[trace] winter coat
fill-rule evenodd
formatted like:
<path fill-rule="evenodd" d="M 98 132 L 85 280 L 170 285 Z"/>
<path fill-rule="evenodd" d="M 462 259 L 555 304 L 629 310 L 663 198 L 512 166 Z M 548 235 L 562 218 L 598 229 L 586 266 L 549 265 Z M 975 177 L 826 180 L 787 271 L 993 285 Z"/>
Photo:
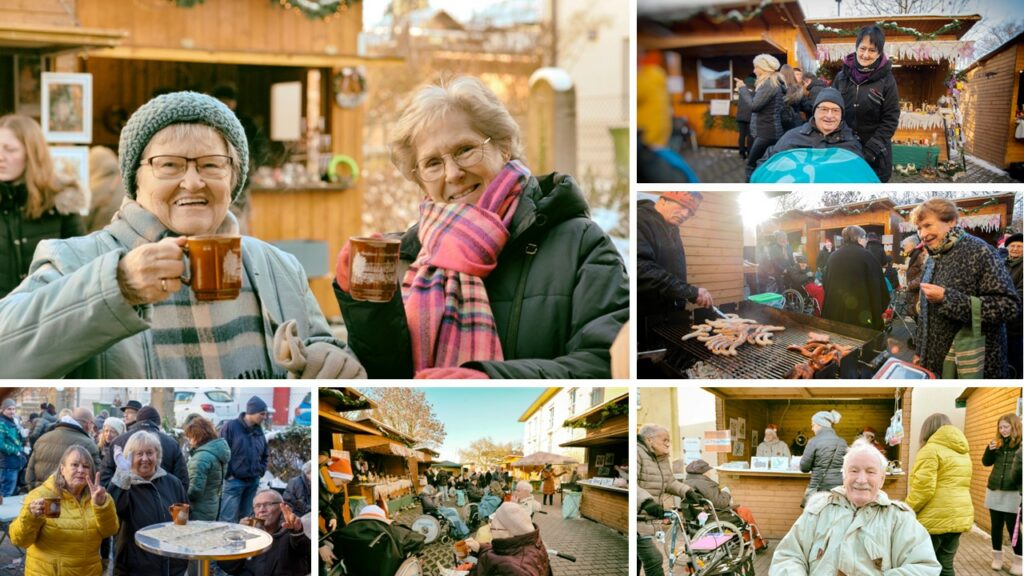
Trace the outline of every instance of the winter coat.
<path fill-rule="evenodd" d="M 767 140 L 775 140 L 782 136 L 784 132 L 781 120 L 781 110 L 784 105 L 784 91 L 777 81 L 767 80 L 752 92 L 745 86 L 739 88 L 739 97 L 741 101 L 745 99 L 749 101 L 752 110 L 751 119 L 751 135 L 755 138 L 763 138 Z"/>
<path fill-rule="evenodd" d="M 554 494 L 556 490 L 555 479 L 565 473 L 563 472 L 556 475 L 552 470 L 544 470 L 541 475 L 542 477 L 542 493 L 546 495 Z"/>
<path fill-rule="evenodd" d="M 737 103 L 737 108 L 736 121 L 750 124 L 752 116 L 752 103 L 750 97 L 746 98 L 738 98 Z"/>
<path fill-rule="evenodd" d="M 757 446 L 756 457 L 782 457 L 791 458 L 791 452 L 787 444 L 781 440 L 777 440 L 773 442 L 763 441 Z"/>
<path fill-rule="evenodd" d="M 831 428 L 823 427 L 808 441 L 800 462 L 800 471 L 812 473 L 808 488 L 820 492 L 830 490 L 834 487 L 842 485 L 842 467 L 843 459 L 847 450 L 847 443 Z"/>
<path fill-rule="evenodd" d="M 823 247 L 819 251 L 816 261 L 816 267 L 819 272 L 824 276 L 824 270 L 827 268 L 828 260 L 833 252 L 828 250 Z"/>
<path fill-rule="evenodd" d="M 22 438 L 19 432 L 17 424 L 6 416 L 0 415 L 0 469 L 21 469 L 23 464 Z"/>
<path fill-rule="evenodd" d="M 924 367 L 937 374 L 941 374 L 944 360 L 956 335 L 962 328 L 971 326 L 971 310 L 970 295 L 981 299 L 982 331 L 985 337 L 984 379 L 1006 378 L 1008 347 L 1005 322 L 1019 314 L 1021 303 L 1005 265 L 1000 261 L 994 248 L 982 240 L 966 233 L 947 253 L 927 260 L 921 281 L 945 287 L 945 295 L 942 303 L 928 303 L 922 292 L 920 296 L 920 315 L 917 334 L 917 352 Z"/>
<path fill-rule="evenodd" d="M 893 75 L 891 62 L 887 61 L 877 67 L 862 84 L 858 84 L 853 81 L 850 70 L 850 66 L 856 65 L 856 55 L 851 53 L 846 59 L 843 66 L 834 79 L 832 86 L 842 94 L 845 104 L 844 118 L 859 139 L 864 149 L 864 156 L 878 176 L 881 182 L 889 182 L 892 170 L 892 138 L 898 127 L 900 114 L 899 99 L 897 84 Z"/>
<path fill-rule="evenodd" d="M 914 510 L 918 520 L 930 534 L 962 533 L 970 530 L 974 520 L 974 512 L 970 490 L 972 473 L 972 463 L 967 439 L 961 430 L 950 424 L 939 428 L 917 453 L 909 478 L 909 487 L 906 504 Z"/>
<path fill-rule="evenodd" d="M 28 197 L 27 189 L 24 183 L 16 184 L 0 181 L 0 298 L 4 297 L 26 278 L 37 246 L 42 240 L 71 238 L 85 234 L 84 222 L 78 212 L 85 204 L 85 194 L 76 186 L 70 186 L 58 194 L 55 200 L 55 206 L 45 212 L 37 219 L 28 219 L 23 210 Z"/>
<path fill-rule="evenodd" d="M 883 330 L 882 315 L 889 303 L 889 294 L 886 289 L 881 267 L 872 255 L 858 244 L 845 244 L 834 252 L 830 257 L 823 281 L 824 299 L 822 318 L 855 325 L 875 330 Z"/>
<path fill-rule="evenodd" d="M 811 498 L 804 511 L 774 551 L 769 576 L 799 576 L 844 574 L 862 576 L 939 576 L 941 569 L 933 549 L 928 532 L 917 521 L 910 507 L 902 502 L 891 500 L 884 491 L 879 491 L 875 500 L 858 509 L 848 500 L 842 487 L 837 487 L 828 492 Z"/>
<path fill-rule="evenodd" d="M 233 561 L 221 561 L 217 563 L 220 568 L 233 576 L 303 576 L 310 574 L 311 562 L 309 551 L 310 547 L 310 540 L 303 532 L 294 533 L 283 528 L 272 534 L 273 541 L 269 549 L 263 553 L 243 560 Z"/>
<path fill-rule="evenodd" d="M 1022 285 L 1024 285 L 1024 259 L 1019 259 L 1012 263 L 1007 259 L 1007 267 L 1018 296 L 1018 300 L 1024 300 L 1024 292 L 1022 292 Z M 1007 323 L 1008 335 L 1021 336 L 1024 331 L 1024 324 L 1021 320 L 1020 309 L 1018 309 L 1018 315 L 1013 319 Z"/>
<path fill-rule="evenodd" d="M 58 422 L 51 431 L 40 437 L 34 446 L 26 468 L 25 481 L 31 489 L 37 487 L 58 469 L 63 454 L 67 448 L 73 445 L 80 445 L 88 451 L 93 460 L 94 470 L 99 468 L 100 460 L 99 451 L 91 436 L 78 426 L 64 422 Z"/>
<path fill-rule="evenodd" d="M 189 476 L 186 461 L 176 441 L 160 430 L 158 421 L 152 420 L 137 421 L 131 424 L 126 432 L 116 437 L 111 443 L 110 457 L 104 459 L 100 468 L 101 484 L 110 488 L 109 484 L 115 475 L 118 459 L 122 458 L 124 448 L 129 438 L 139 431 L 144 430 L 155 434 L 160 441 L 162 454 L 160 467 L 176 477 L 187 493 L 189 485 Z"/>
<path fill-rule="evenodd" d="M 117 284 L 117 265 L 129 245 L 127 237 L 118 238 L 111 230 L 122 230 L 115 223 L 102 230 L 81 238 L 41 241 L 27 280 L 0 302 L 0 358 L 4 359 L 3 376 L 23 378 L 162 378 L 161 359 L 156 355 L 152 324 L 152 305 L 133 307 L 126 301 Z M 299 334 L 306 342 L 323 341 L 344 348 L 344 344 L 334 338 L 308 285 L 304 270 L 295 257 L 255 238 L 242 237 L 243 267 L 262 307 L 266 351 L 273 351 L 273 337 L 277 326 L 289 319 L 297 319 Z M 270 362 L 275 371 L 272 377 L 286 377 L 285 370 Z"/>
<path fill-rule="evenodd" d="M 250 426 L 245 420 L 245 413 L 240 413 L 238 418 L 225 422 L 220 432 L 221 437 L 226 440 L 230 448 L 230 460 L 227 470 L 227 479 L 251 480 L 261 478 L 267 470 L 268 457 L 267 442 L 262 426 Z"/>
<path fill-rule="evenodd" d="M 492 379 L 559 378 L 610 378 L 610 347 L 629 314 L 629 292 L 626 268 L 608 236 L 589 217 L 589 209 L 582 192 L 571 177 L 559 173 L 528 179 L 509 228 L 511 236 L 498 258 L 497 266 L 484 281 L 505 361 L 478 361 L 465 363 L 462 367 L 483 371 Z M 350 345 L 371 378 L 413 378 L 410 332 L 400 292 L 387 304 L 357 302 L 335 285 L 335 291 L 347 326 Z M 403 235 L 400 251 L 402 261 L 409 265 L 421 251 L 417 225 Z"/>
<path fill-rule="evenodd" d="M 231 454 L 227 442 L 222 438 L 215 438 L 193 449 L 187 463 L 189 481 L 187 490 L 190 506 L 190 519 L 214 521 L 218 518 L 224 481 L 226 477 L 226 470 Z M 295 512 L 300 515 L 306 512 Z"/>
<path fill-rule="evenodd" d="M 151 525 L 172 521 L 169 508 L 172 504 L 186 502 L 187 496 L 185 489 L 175 476 L 169 474 L 159 467 L 150 479 L 146 480 L 134 474 L 118 476 L 119 484 L 113 484 L 110 489 L 110 495 L 115 501 L 120 527 L 115 540 L 114 563 L 114 576 L 160 575 L 165 576 L 182 576 L 186 573 L 187 561 L 160 556 L 143 550 L 135 542 L 135 535 L 138 530 Z"/>
<path fill-rule="evenodd" d="M 487 518 L 496 512 L 503 502 L 502 496 L 488 493 L 482 497 L 478 505 L 478 513 L 481 518 Z"/>
<path fill-rule="evenodd" d="M 297 516 L 301 516 L 310 511 L 311 497 L 311 488 L 304 474 L 301 473 L 289 481 L 283 495 L 283 500 L 290 505 L 293 511 Z"/>
<path fill-rule="evenodd" d="M 780 245 L 775 241 L 767 247 L 767 254 L 769 263 L 770 273 L 776 276 L 777 280 L 781 284 L 787 271 L 796 266 L 792 248 L 788 242 L 784 245 Z"/>
<path fill-rule="evenodd" d="M 494 539 L 490 544 L 482 544 L 478 554 L 478 562 L 470 572 L 470 576 L 553 576 L 546 548 L 540 536 L 539 528 L 531 532 L 514 537 Z"/>
<path fill-rule="evenodd" d="M 924 248 L 915 248 L 908 256 L 907 260 L 908 264 L 907 270 L 905 276 L 907 284 L 906 287 L 906 295 L 908 306 L 913 317 L 917 318 L 919 314 L 918 306 L 920 299 L 920 285 L 925 263 L 928 257 Z"/>
<path fill-rule="evenodd" d="M 1012 447 L 1004 440 L 1001 447 L 994 450 L 986 446 L 982 459 L 982 464 L 987 467 L 992 466 L 993 468 L 987 482 L 987 489 L 995 491 L 1020 492 L 1022 487 L 1022 479 L 1019 473 L 1015 475 L 1013 471 L 1014 466 L 1020 466 L 1021 453 L 1018 446 Z"/>
<path fill-rule="evenodd" d="M 57 419 L 56 415 L 52 414 L 45 410 L 43 410 L 40 416 L 35 422 L 29 437 L 30 439 L 30 443 L 33 447 L 37 440 L 57 423 Z"/>
<path fill-rule="evenodd" d="M 637 306 L 641 318 L 663 314 L 669 310 L 684 307 L 686 302 L 694 302 L 698 294 L 698 287 L 687 282 L 687 269 L 686 258 L 678 227 L 667 222 L 657 210 L 653 201 L 642 200 L 637 203 Z"/>
<path fill-rule="evenodd" d="M 18 517 L 9 525 L 10 537 L 13 544 L 26 550 L 24 576 L 95 576 L 101 574 L 102 570 L 99 548 L 102 540 L 118 532 L 119 523 L 113 499 L 109 495 L 102 505 L 94 507 L 88 488 L 84 489 L 81 498 L 77 499 L 67 490 L 61 492 L 61 513 L 59 518 L 34 517 L 29 510 L 30 503 L 37 499 L 54 497 L 57 493 L 54 478 L 50 477 L 44 483 L 27 494 Z"/>
<path fill-rule="evenodd" d="M 727 492 L 722 491 L 719 484 L 704 474 L 687 473 L 686 477 L 685 484 L 694 489 L 706 499 L 712 502 L 716 510 L 730 510 L 733 506 L 731 495 Z"/>
<path fill-rule="evenodd" d="M 676 479 L 672 471 L 668 455 L 656 456 L 639 435 L 636 439 L 636 450 L 637 458 L 636 467 L 637 497 L 636 501 L 638 514 L 646 501 L 651 500 L 665 508 L 673 507 L 674 503 L 672 496 L 684 497 L 691 488 Z M 638 520 L 637 525 L 637 535 L 651 536 L 654 532 L 654 528 L 650 522 Z"/>
<path fill-rule="evenodd" d="M 637 100 L 637 129 L 642 132 L 643 142 L 649 146 L 657 148 L 665 147 L 668 143 L 671 135 L 672 121 L 672 109 L 670 97 L 667 87 L 667 76 L 665 70 L 659 66 L 646 65 L 638 67 L 636 74 L 637 90 L 636 94 Z"/>
<path fill-rule="evenodd" d="M 865 249 L 877 260 L 879 268 L 883 266 L 885 261 L 885 255 L 884 248 L 881 242 L 877 240 L 868 240 L 866 244 Z"/>
<path fill-rule="evenodd" d="M 807 148 L 823 149 L 828 148 L 839 148 L 847 150 L 859 156 L 863 155 L 860 143 L 845 122 L 840 123 L 839 127 L 827 136 L 818 130 L 813 119 L 785 132 L 778 141 L 767 149 L 759 162 L 759 165 L 769 159 L 773 155 L 787 150 Z"/>

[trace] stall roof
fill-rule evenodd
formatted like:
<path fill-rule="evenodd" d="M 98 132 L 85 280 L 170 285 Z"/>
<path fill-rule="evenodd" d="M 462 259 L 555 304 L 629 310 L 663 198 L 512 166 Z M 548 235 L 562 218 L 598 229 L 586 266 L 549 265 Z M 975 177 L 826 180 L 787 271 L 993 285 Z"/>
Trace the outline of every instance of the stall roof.
<path fill-rule="evenodd" d="M 391 436 L 396 438 L 404 442 L 408 446 L 414 445 L 417 441 L 413 438 L 377 420 L 370 417 L 366 417 L 355 421 L 358 423 L 375 428 L 384 435 Z"/>
<path fill-rule="evenodd" d="M 542 407 L 562 389 L 558 387 L 552 387 L 544 390 L 538 397 L 520 417 L 518 421 L 521 422 L 525 422 L 538 410 Z"/>
<path fill-rule="evenodd" d="M 614 445 L 621 444 L 629 438 L 628 428 L 624 428 L 591 435 L 561 444 L 560 447 L 590 447 Z"/>
<path fill-rule="evenodd" d="M 326 404 L 332 409 L 338 412 L 346 412 L 373 409 L 377 407 L 376 403 L 354 388 L 320 388 L 318 397 L 321 403 Z"/>
<path fill-rule="evenodd" d="M 1005 192 L 999 193 L 949 199 L 958 206 L 981 204 L 993 199 L 1000 203 L 1005 203 L 1009 205 L 1011 212 L 1018 192 Z M 914 203 L 894 207 L 897 210 L 903 211 L 912 209 L 921 203 Z"/>
<path fill-rule="evenodd" d="M 426 457 L 423 453 L 394 442 L 373 446 L 367 446 L 362 450 L 378 454 L 398 456 L 409 458 L 415 458 L 420 461 L 425 461 Z"/>
<path fill-rule="evenodd" d="M 432 466 L 444 468 L 461 468 L 462 464 L 450 461 L 444 460 L 436 461 L 432 462 Z"/>
<path fill-rule="evenodd" d="M 307 68 L 326 68 L 350 66 L 387 67 L 404 65 L 406 60 L 396 57 L 365 57 L 352 54 L 264 52 L 190 49 L 179 48 L 118 46 L 91 52 L 90 57 L 173 62 L 300 67 Z"/>
<path fill-rule="evenodd" d="M 729 21 L 717 23 L 713 13 L 724 15 L 733 10 L 748 12 L 752 7 L 750 1 L 720 0 L 704 0 L 698 5 L 681 6 L 679 0 L 639 0 L 637 7 L 637 16 L 669 24 L 680 32 L 705 31 L 709 29 L 721 27 L 731 31 L 740 28 L 744 25 Z M 750 20 L 755 28 L 791 24 L 798 27 L 804 20 L 804 14 L 797 0 L 776 0 L 765 7 L 759 16 Z"/>
<path fill-rule="evenodd" d="M 417 446 L 414 446 L 413 449 L 430 455 L 433 457 L 439 457 L 440 453 L 425 445 L 421 445 Z"/>
<path fill-rule="evenodd" d="M 325 426 L 329 431 L 338 431 L 352 433 L 366 434 L 374 436 L 383 436 L 379 430 L 347 419 L 334 412 L 321 410 L 319 413 L 320 423 Z"/>
<path fill-rule="evenodd" d="M 817 25 L 846 30 L 855 29 L 881 22 L 895 22 L 900 26 L 912 28 L 923 34 L 933 33 L 955 20 L 960 20 L 964 24 L 958 29 L 949 31 L 948 34 L 954 36 L 958 39 L 962 38 L 982 17 L 977 14 L 965 14 L 953 16 L 945 15 L 904 14 L 904 15 L 870 16 L 858 16 L 834 18 L 819 18 L 806 20 L 807 28 L 816 44 L 824 38 L 839 38 L 843 37 L 833 32 L 824 30 L 818 30 Z M 886 35 L 899 35 L 895 32 L 886 31 Z M 851 37 L 851 42 L 855 39 Z"/>
<path fill-rule="evenodd" d="M 44 54 L 64 52 L 69 50 L 84 49 L 109 48 L 118 46 L 128 33 L 122 30 L 93 28 L 74 26 L 32 25 L 4 23 L 0 23 L 0 48 L 12 48 L 21 50 L 36 51 Z"/>
<path fill-rule="evenodd" d="M 627 392 L 620 395 L 594 407 L 576 416 L 566 419 L 563 424 L 563 427 L 574 427 L 573 425 L 584 420 L 588 417 L 599 412 L 608 406 L 628 403 L 628 392 Z"/>
<path fill-rule="evenodd" d="M 826 400 L 853 399 L 857 400 L 872 399 L 893 399 L 901 388 L 876 387 L 755 387 L 704 387 L 707 391 L 724 400 L 785 400 L 789 399 Z"/>
<path fill-rule="evenodd" d="M 1024 41 L 1024 30 L 994 49 L 988 52 L 969 65 L 965 70 L 966 72 L 971 70 L 1003 51 L 1007 47 L 1015 45 Z"/>
<path fill-rule="evenodd" d="M 772 40 L 767 33 L 756 33 L 735 34 L 727 35 L 700 35 L 684 34 L 661 38 L 645 37 L 638 39 L 638 44 L 647 49 L 670 50 L 676 50 L 687 56 L 706 58 L 710 58 L 722 56 L 733 56 L 751 54 L 787 52 L 785 48 Z"/>

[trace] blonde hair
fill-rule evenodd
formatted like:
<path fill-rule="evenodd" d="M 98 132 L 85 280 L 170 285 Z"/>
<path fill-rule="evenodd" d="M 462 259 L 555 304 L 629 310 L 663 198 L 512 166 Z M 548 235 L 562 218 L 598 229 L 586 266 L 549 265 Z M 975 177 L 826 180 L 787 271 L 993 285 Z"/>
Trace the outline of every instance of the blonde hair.
<path fill-rule="evenodd" d="M 924 202 L 913 209 L 909 216 L 911 222 L 916 225 L 928 215 L 931 214 L 938 218 L 940 221 L 948 223 L 957 221 L 959 217 L 959 212 L 955 204 L 947 199 L 938 198 L 934 198 Z"/>
<path fill-rule="evenodd" d="M 90 453 L 82 446 L 76 444 L 68 447 L 64 452 L 59 462 L 58 466 L 52 475 L 58 494 L 64 491 L 69 491 L 67 483 L 62 474 L 61 469 L 67 460 L 73 455 L 77 455 L 84 463 L 88 464 L 91 471 L 91 475 L 96 473 L 96 465 Z"/>
<path fill-rule="evenodd" d="M 497 96 L 476 77 L 466 76 L 457 76 L 448 80 L 442 79 L 436 83 L 425 84 L 414 91 L 402 115 L 397 122 L 395 135 L 390 144 L 391 161 L 406 179 L 419 183 L 415 177 L 416 153 L 414 141 L 422 132 L 454 111 L 464 113 L 473 128 L 487 138 L 510 159 L 520 159 L 523 153 L 519 126 Z"/>
<path fill-rule="evenodd" d="M 0 128 L 5 128 L 11 131 L 25 148 L 25 167 L 23 176 L 28 193 L 28 197 L 23 210 L 28 219 L 38 219 L 55 206 L 55 197 L 65 188 L 65 184 L 55 173 L 52 159 L 40 125 L 33 119 L 25 115 L 11 114 L 0 117 Z"/>
<path fill-rule="evenodd" d="M 997 430 L 1000 423 L 1007 422 L 1011 428 L 1011 432 L 1008 438 L 1010 448 L 1015 448 L 1021 445 L 1022 435 L 1021 418 L 1014 413 L 1007 413 L 1000 417 L 997 423 L 996 440 L 997 446 L 1001 448 L 1004 440 Z"/>

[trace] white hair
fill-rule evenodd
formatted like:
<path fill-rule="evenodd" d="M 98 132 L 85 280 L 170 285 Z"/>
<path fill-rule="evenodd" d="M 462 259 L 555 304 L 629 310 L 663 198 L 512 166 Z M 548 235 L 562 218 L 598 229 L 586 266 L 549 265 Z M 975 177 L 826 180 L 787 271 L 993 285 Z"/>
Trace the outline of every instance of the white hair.
<path fill-rule="evenodd" d="M 854 456 L 864 453 L 875 456 L 878 460 L 879 466 L 879 470 L 884 474 L 888 464 L 887 458 L 873 445 L 864 438 L 858 438 L 847 451 L 843 459 L 842 472 L 844 478 L 850 462 Z"/>
<path fill-rule="evenodd" d="M 523 480 L 516 483 L 516 490 L 524 490 L 532 493 L 533 488 L 529 481 Z"/>
<path fill-rule="evenodd" d="M 159 438 L 155 433 L 143 430 L 140 430 L 129 437 L 124 446 L 123 451 L 126 457 L 131 462 L 136 451 L 148 448 L 154 449 L 156 453 L 156 460 L 158 464 L 162 461 L 162 446 Z"/>
<path fill-rule="evenodd" d="M 658 424 L 649 423 L 641 426 L 639 433 L 640 436 L 645 439 L 649 439 L 663 432 L 668 432 L 668 429 Z"/>

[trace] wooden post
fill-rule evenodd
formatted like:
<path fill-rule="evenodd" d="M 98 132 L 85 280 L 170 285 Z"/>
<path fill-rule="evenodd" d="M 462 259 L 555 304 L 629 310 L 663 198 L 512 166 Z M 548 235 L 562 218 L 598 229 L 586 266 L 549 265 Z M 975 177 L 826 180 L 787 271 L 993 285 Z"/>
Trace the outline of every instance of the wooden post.
<path fill-rule="evenodd" d="M 544 174 L 555 171 L 571 174 L 576 174 L 576 114 L 575 91 L 572 80 L 566 71 L 556 68 L 541 68 L 534 73 L 530 80 L 530 88 L 526 151 L 528 167 L 536 174 Z"/>

